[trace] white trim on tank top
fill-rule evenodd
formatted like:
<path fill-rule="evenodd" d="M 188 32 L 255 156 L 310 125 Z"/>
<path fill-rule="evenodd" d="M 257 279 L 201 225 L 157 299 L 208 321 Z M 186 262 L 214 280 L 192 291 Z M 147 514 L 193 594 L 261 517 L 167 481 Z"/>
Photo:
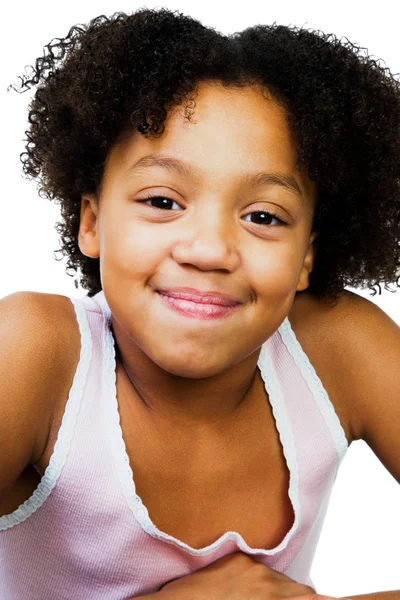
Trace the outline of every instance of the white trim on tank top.
<path fill-rule="evenodd" d="M 294 360 L 309 388 L 313 395 L 330 431 L 333 438 L 338 456 L 339 465 L 342 460 L 348 448 L 348 442 L 345 433 L 338 416 L 325 388 L 314 367 L 307 356 L 297 338 L 288 318 L 285 318 L 279 329 L 283 341 Z"/>
<path fill-rule="evenodd" d="M 285 406 L 285 402 L 278 379 L 269 359 L 266 342 L 262 347 L 259 358 L 258 364 L 269 398 L 290 476 L 288 495 L 291 501 L 295 518 L 291 527 L 280 544 L 271 549 L 251 548 L 239 533 L 232 531 L 226 532 L 211 544 L 200 549 L 196 549 L 176 538 L 158 529 L 151 520 L 147 508 L 136 491 L 133 473 L 130 464 L 121 428 L 116 389 L 116 356 L 114 339 L 110 325 L 111 313 L 103 294 L 99 303 L 105 316 L 104 325 L 104 344 L 103 349 L 105 393 L 103 398 L 104 402 L 105 420 L 109 433 L 109 438 L 121 486 L 128 505 L 137 521 L 146 532 L 153 537 L 176 546 L 195 556 L 205 556 L 216 551 L 223 544 L 227 541 L 234 541 L 240 549 L 248 554 L 273 555 L 284 550 L 298 529 L 301 518 L 301 509 L 299 499 L 299 477 L 296 450 L 290 422 Z"/>
<path fill-rule="evenodd" d="M 273 555 L 283 550 L 297 530 L 301 519 L 301 509 L 299 499 L 299 475 L 296 452 L 292 430 L 279 382 L 268 356 L 267 342 L 263 344 L 258 361 L 258 366 L 267 391 L 283 451 L 290 475 L 288 495 L 291 501 L 295 517 L 291 528 L 278 546 L 268 550 L 250 548 L 238 532 L 227 532 L 210 545 L 200 549 L 195 549 L 180 540 L 161 531 L 152 523 L 147 508 L 136 493 L 134 479 L 121 429 L 116 390 L 116 367 L 114 338 L 110 327 L 105 324 L 104 339 L 104 366 L 107 382 L 106 400 L 112 398 L 114 402 L 106 401 L 105 406 L 106 416 L 110 426 L 110 439 L 121 485 L 128 504 L 137 520 L 144 530 L 152 536 L 177 546 L 196 556 L 203 556 L 215 551 L 227 540 L 235 541 L 240 549 L 250 554 Z M 348 448 L 347 438 L 333 405 L 319 377 L 297 338 L 287 316 L 278 329 L 283 342 L 294 360 L 314 397 L 334 440 L 338 458 L 337 470 Z M 111 318 L 111 312 L 102 290 L 97 299 L 108 324 Z M 111 380 L 107 377 L 110 372 L 112 375 Z"/>

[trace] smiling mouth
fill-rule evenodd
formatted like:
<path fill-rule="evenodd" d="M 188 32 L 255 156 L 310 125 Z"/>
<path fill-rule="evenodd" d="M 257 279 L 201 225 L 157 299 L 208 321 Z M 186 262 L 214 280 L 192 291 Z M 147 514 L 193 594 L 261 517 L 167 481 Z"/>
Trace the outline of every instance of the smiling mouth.
<path fill-rule="evenodd" d="M 235 304 L 225 305 L 209 303 L 205 303 L 206 297 L 201 298 L 201 303 L 183 298 L 176 298 L 158 291 L 157 293 L 165 305 L 173 311 L 186 317 L 204 320 L 212 320 L 228 316 L 234 312 L 240 305 L 239 303 Z"/>
<path fill-rule="evenodd" d="M 203 292 L 194 288 L 182 287 L 183 288 L 161 289 L 157 289 L 156 291 L 164 295 L 185 300 L 190 300 L 190 301 L 202 304 L 213 304 L 227 306 L 231 306 L 242 303 L 240 300 L 232 298 L 225 294 L 215 291 L 211 291 Z"/>

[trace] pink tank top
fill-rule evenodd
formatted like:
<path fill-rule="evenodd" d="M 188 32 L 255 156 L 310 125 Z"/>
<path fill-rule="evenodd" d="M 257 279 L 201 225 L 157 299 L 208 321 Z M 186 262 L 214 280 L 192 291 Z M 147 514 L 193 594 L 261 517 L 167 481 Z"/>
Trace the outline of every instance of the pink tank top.
<path fill-rule="evenodd" d="M 289 494 L 295 517 L 292 527 L 277 546 L 268 550 L 249 547 L 238 532 L 229 531 L 206 547 L 195 549 L 158 529 L 152 522 L 146 507 L 135 491 L 135 484 L 120 426 L 115 381 L 115 349 L 108 304 L 102 291 L 92 297 L 71 298 L 81 333 L 80 358 L 69 394 L 57 440 L 48 466 L 32 496 L 11 514 L 0 517 L 0 600 L 120 600 L 156 592 L 165 582 L 184 576 L 205 566 L 226 555 L 240 551 L 301 583 L 315 587 L 310 578 L 310 570 L 338 469 L 348 447 L 344 431 L 332 404 L 316 372 L 301 347 L 287 317 L 273 335 L 264 343 L 259 357 L 258 366 L 268 394 L 290 475 Z"/>

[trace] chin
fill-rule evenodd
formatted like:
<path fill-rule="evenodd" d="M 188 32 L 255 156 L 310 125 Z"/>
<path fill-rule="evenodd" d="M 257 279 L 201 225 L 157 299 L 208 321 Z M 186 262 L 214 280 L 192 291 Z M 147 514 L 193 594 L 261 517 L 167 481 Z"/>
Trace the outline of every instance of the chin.
<path fill-rule="evenodd" d="M 180 359 L 170 354 L 163 360 L 158 361 L 153 358 L 152 359 L 158 366 L 166 372 L 174 376 L 187 379 L 204 379 L 216 376 L 230 367 L 225 364 L 223 364 L 219 361 L 210 362 L 210 357 L 208 357 L 208 361 L 204 358 L 198 356 L 194 356 L 190 358 L 186 357 L 180 357 Z"/>

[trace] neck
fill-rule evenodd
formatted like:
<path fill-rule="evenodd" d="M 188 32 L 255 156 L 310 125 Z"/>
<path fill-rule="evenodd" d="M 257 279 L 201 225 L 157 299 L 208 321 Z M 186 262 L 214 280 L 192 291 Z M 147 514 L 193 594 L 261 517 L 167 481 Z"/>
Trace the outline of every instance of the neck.
<path fill-rule="evenodd" d="M 163 370 L 136 346 L 129 345 L 124 348 L 124 338 L 118 340 L 118 333 L 113 329 L 116 342 L 116 356 L 125 385 L 131 388 L 126 390 L 154 422 L 167 422 L 170 427 L 189 428 L 193 431 L 225 431 L 228 423 L 235 423 L 255 400 L 256 396 L 254 392 L 257 372 L 257 365 L 260 349 L 239 364 L 224 372 L 211 377 L 200 379 L 185 378 L 174 375 Z"/>

